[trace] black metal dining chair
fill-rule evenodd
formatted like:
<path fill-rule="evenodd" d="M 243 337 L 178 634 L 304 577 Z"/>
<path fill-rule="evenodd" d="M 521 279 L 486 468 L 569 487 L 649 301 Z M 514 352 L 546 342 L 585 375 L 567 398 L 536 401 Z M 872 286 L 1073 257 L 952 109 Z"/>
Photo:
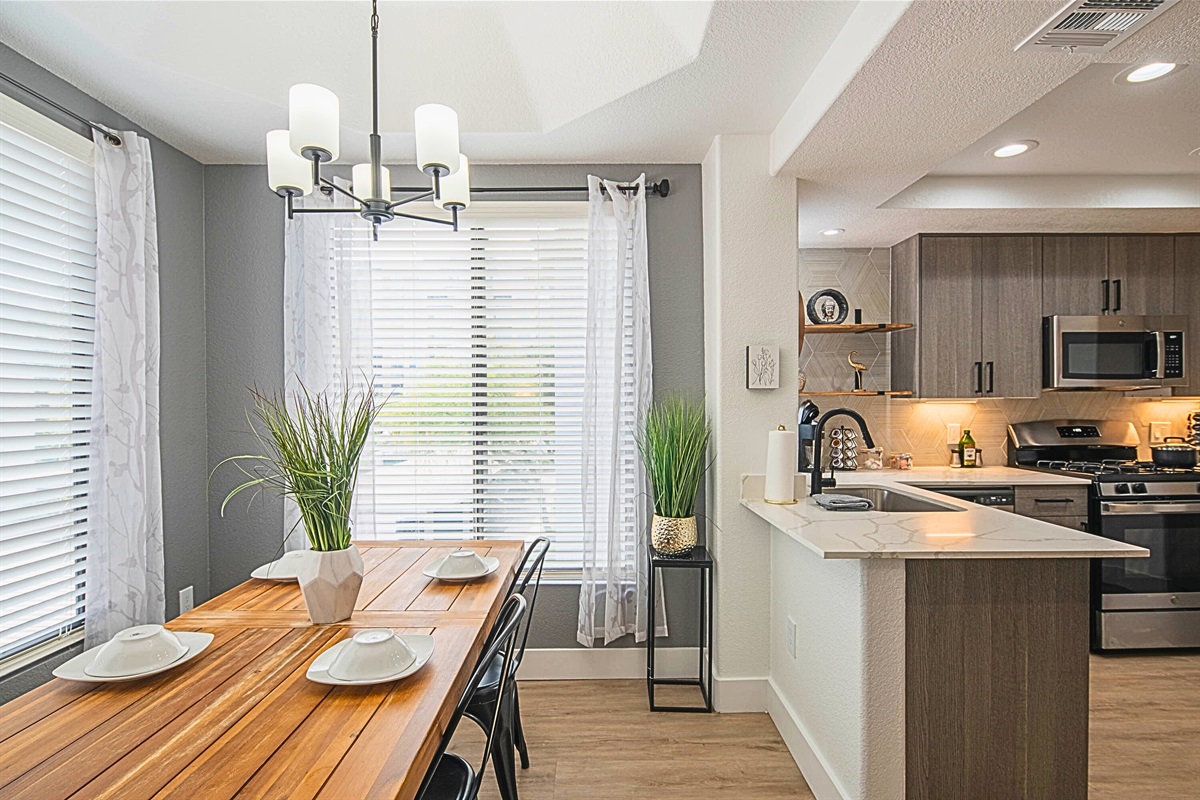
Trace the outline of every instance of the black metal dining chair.
<path fill-rule="evenodd" d="M 509 654 L 493 655 L 490 663 L 481 660 L 481 664 L 488 664 L 485 675 L 465 714 L 486 729 L 486 722 L 496 716 L 498 709 L 500 722 L 492 754 L 493 765 L 502 800 L 518 800 L 514 749 L 520 753 L 522 769 L 529 769 L 528 751 L 520 716 L 519 699 L 515 674 L 523 658 L 533 617 L 533 611 L 546 557 L 550 544 L 548 538 L 540 537 L 530 545 L 510 587 L 510 594 L 525 597 L 528 602 L 528 610 L 522 622 L 515 653 L 508 668 L 512 671 L 505 686 L 503 661 Z"/>
<path fill-rule="evenodd" d="M 480 766 L 477 771 L 462 757 L 446 750 L 461 720 L 474 700 L 483 682 L 489 666 L 498 659 L 500 664 L 498 693 L 505 693 L 515 669 L 511 667 L 521 622 L 527 615 L 528 604 L 521 594 L 512 594 L 502 607 L 484 649 L 483 657 L 476 666 L 455 709 L 417 796 L 421 800 L 473 800 L 477 798 L 489 755 L 496 747 L 496 738 L 501 729 L 500 710 L 498 706 L 484 727 L 487 735 Z"/>

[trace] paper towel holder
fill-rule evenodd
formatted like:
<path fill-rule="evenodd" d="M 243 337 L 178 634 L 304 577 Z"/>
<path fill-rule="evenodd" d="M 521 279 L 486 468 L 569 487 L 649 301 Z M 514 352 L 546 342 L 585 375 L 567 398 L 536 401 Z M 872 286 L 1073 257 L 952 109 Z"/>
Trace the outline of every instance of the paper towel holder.
<path fill-rule="evenodd" d="M 795 505 L 800 501 L 794 497 L 789 501 L 777 501 L 768 499 L 764 497 L 764 502 L 768 504 L 784 506 Z M 779 431 L 786 431 L 787 429 L 785 425 L 779 424 L 776 430 Z"/>

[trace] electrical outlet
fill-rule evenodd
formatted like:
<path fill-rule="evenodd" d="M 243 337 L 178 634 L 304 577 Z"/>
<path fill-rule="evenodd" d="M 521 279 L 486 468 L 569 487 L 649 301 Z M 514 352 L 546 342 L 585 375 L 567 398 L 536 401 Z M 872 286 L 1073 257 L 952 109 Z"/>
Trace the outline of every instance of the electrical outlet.
<path fill-rule="evenodd" d="M 961 424 L 955 423 L 946 425 L 946 444 L 951 445 L 957 445 L 961 439 L 962 433 L 962 429 Z"/>
<path fill-rule="evenodd" d="M 1170 423 L 1165 421 L 1153 421 L 1149 423 L 1149 438 L 1150 442 L 1155 444 L 1164 442 L 1165 438 L 1170 435 Z"/>
<path fill-rule="evenodd" d="M 796 642 L 797 626 L 795 620 L 788 616 L 787 621 L 787 644 L 788 652 L 793 660 L 797 658 L 797 646 Z"/>
<path fill-rule="evenodd" d="M 194 607 L 194 593 L 193 586 L 189 586 L 179 591 L 179 613 L 182 614 L 191 611 Z"/>

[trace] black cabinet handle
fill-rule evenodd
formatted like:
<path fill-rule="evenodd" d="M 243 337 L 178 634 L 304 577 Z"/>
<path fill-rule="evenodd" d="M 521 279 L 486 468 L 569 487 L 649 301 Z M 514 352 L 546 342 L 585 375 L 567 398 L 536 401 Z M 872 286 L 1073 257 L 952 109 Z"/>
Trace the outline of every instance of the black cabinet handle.
<path fill-rule="evenodd" d="M 1071 503 L 1076 502 L 1071 498 L 1034 498 L 1034 503 L 1053 503 L 1057 504 L 1066 503 Z"/>
<path fill-rule="evenodd" d="M 983 394 L 983 363 L 978 361 L 973 363 L 976 374 L 976 379 L 975 394 Z"/>
<path fill-rule="evenodd" d="M 1103 294 L 1103 303 L 1102 312 L 1108 312 L 1110 309 L 1110 281 L 1107 279 L 1102 280 Z"/>
<path fill-rule="evenodd" d="M 1115 299 L 1113 311 L 1118 313 L 1121 309 L 1122 301 L 1122 279 L 1115 279 L 1113 283 L 1115 291 Z"/>
<path fill-rule="evenodd" d="M 987 381 L 988 386 L 987 391 L 988 394 L 994 393 L 994 362 L 990 361 L 987 364 L 987 372 L 988 376 Z"/>

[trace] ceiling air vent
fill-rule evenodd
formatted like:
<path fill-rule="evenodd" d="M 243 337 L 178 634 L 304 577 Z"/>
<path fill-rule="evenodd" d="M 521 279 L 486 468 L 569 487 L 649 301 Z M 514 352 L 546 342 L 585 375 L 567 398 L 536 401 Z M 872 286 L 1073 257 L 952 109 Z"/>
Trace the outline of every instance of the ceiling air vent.
<path fill-rule="evenodd" d="M 1069 52 L 1099 52 L 1108 50 L 1173 5 L 1178 0 L 1076 0 L 1063 9 L 1018 46 L 1016 50 L 1031 50 Z"/>

